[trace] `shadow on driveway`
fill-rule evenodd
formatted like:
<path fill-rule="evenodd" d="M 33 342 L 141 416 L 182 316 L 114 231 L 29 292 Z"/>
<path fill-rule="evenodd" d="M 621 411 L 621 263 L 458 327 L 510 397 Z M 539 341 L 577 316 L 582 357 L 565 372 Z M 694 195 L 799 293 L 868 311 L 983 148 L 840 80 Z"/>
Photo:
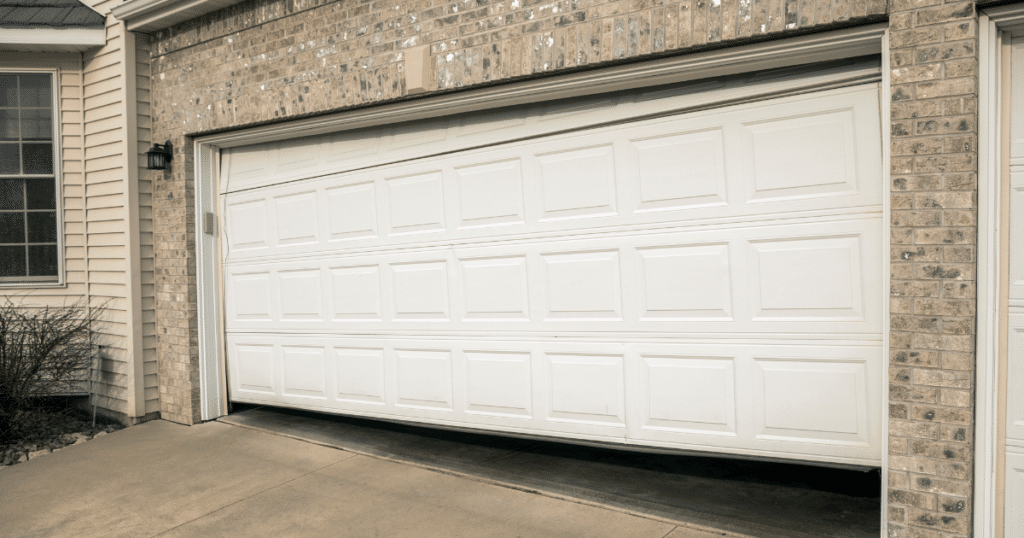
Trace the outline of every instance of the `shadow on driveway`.
<path fill-rule="evenodd" d="M 877 470 L 867 472 L 792 464 L 709 457 L 653 454 L 453 431 L 271 407 L 235 406 L 235 412 L 221 421 L 387 459 L 417 464 L 521 489 L 568 497 L 666 520 L 755 536 L 834 538 L 878 537 L 880 533 L 880 476 Z"/>

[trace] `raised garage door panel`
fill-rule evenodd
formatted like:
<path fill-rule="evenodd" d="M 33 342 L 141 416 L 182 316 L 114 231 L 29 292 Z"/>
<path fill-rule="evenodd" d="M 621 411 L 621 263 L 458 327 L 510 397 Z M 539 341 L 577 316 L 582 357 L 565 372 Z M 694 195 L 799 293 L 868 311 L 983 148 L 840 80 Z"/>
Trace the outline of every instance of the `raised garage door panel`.
<path fill-rule="evenodd" d="M 353 133 L 225 152 L 221 199 L 227 344 L 232 399 L 437 423 L 655 446 L 872 464 L 880 461 L 882 285 L 881 159 L 877 84 L 693 113 L 626 122 L 391 163 L 456 131 L 426 124 L 381 135 Z M 494 121 L 522 136 L 526 117 L 537 111 L 496 114 Z M 290 170 L 291 165 L 302 171 L 284 183 L 269 184 L 264 170 Z M 346 173 L 330 155 L 351 155 L 359 170 Z M 261 166 L 245 162 L 260 154 Z"/>

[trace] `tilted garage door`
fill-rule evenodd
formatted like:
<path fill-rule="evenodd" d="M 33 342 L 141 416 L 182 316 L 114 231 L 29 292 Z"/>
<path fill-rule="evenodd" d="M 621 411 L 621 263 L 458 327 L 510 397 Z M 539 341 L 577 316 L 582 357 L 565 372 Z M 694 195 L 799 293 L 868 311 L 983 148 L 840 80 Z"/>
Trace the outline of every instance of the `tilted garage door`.
<path fill-rule="evenodd" d="M 879 86 L 870 84 L 695 111 L 682 106 L 694 97 L 646 95 L 605 97 L 564 104 L 543 104 L 223 151 L 220 178 L 225 325 L 230 399 L 461 427 L 625 444 L 872 465 L 880 461 L 882 386 L 882 195 Z"/>

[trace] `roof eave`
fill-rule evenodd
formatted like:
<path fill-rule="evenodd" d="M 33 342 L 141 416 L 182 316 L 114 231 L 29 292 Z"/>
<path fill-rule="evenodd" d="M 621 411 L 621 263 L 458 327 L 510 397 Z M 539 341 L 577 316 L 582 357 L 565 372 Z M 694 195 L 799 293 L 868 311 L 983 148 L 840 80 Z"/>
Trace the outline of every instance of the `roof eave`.
<path fill-rule="evenodd" d="M 206 14 L 240 2 L 242 0 L 128 0 L 112 9 L 111 12 L 116 18 L 125 22 L 128 30 L 147 33 L 156 31 Z"/>
<path fill-rule="evenodd" d="M 0 35 L 0 50 L 52 51 L 56 52 L 83 51 L 103 46 L 106 42 L 106 32 L 104 28 L 4 28 Z"/>

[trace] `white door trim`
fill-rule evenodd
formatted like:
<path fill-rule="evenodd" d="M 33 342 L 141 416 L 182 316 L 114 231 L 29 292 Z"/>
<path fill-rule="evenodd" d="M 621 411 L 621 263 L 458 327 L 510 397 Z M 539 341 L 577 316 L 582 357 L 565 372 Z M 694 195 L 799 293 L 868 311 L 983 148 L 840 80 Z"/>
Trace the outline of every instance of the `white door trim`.
<path fill-rule="evenodd" d="M 999 103 L 1000 71 L 999 66 L 1000 32 L 995 21 L 982 14 L 979 25 L 979 135 L 977 321 L 976 354 L 976 397 L 974 523 L 974 534 L 979 538 L 994 536 L 995 529 L 996 467 L 996 455 L 998 364 L 998 312 L 999 206 Z"/>
<path fill-rule="evenodd" d="M 1024 5 L 1016 4 L 984 11 L 979 20 L 979 114 L 978 237 L 976 370 L 975 486 L 974 495 L 974 535 L 979 538 L 994 537 L 998 524 L 996 517 L 997 456 L 999 367 L 998 352 L 1001 335 L 999 329 L 1000 236 L 1001 232 L 1000 200 L 1001 166 L 1001 109 L 1002 63 L 1001 52 L 1004 32 L 1019 31 L 1024 25 Z"/>
<path fill-rule="evenodd" d="M 227 399 L 227 383 L 224 364 L 223 329 L 223 312 L 220 299 L 218 248 L 219 242 L 215 239 L 220 232 L 214 217 L 212 229 L 204 229 L 208 223 L 205 215 L 209 213 L 216 215 L 215 205 L 220 158 L 220 148 L 212 144 L 203 143 L 196 140 L 194 154 L 196 182 L 195 193 L 195 222 L 197 266 L 197 298 L 200 396 L 200 420 L 211 420 L 228 414 Z"/>
<path fill-rule="evenodd" d="M 891 284 L 891 232 L 891 130 L 888 126 L 891 121 L 891 71 L 889 51 L 890 32 L 887 28 L 882 37 L 882 79 L 880 101 L 881 116 L 882 167 L 882 195 L 883 211 L 882 224 L 883 230 L 882 245 L 883 251 L 881 272 L 883 293 L 882 302 L 883 313 L 882 340 L 882 370 L 884 374 L 882 396 L 882 446 L 881 485 L 880 536 L 888 537 L 888 517 L 889 451 L 889 397 L 890 337 L 891 324 L 889 320 L 890 314 Z"/>

